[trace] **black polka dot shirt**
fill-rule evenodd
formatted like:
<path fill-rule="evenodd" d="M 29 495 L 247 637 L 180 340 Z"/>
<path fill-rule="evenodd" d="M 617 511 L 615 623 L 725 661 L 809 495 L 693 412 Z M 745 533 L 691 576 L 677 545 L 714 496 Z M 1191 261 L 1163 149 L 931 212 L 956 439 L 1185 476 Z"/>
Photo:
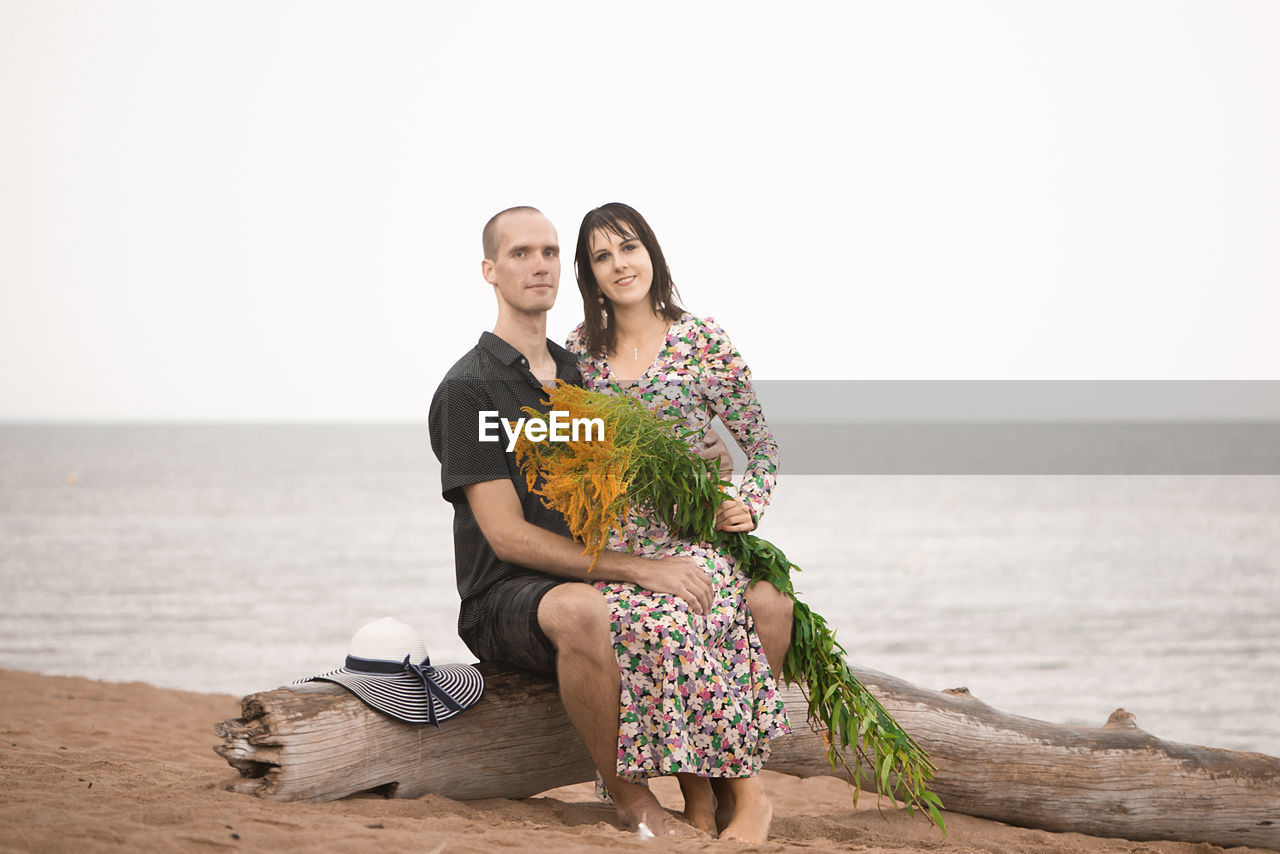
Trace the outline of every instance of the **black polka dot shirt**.
<path fill-rule="evenodd" d="M 521 407 L 527 406 L 546 411 L 545 392 L 520 352 L 498 336 L 485 331 L 475 347 L 450 368 L 435 393 L 430 407 L 429 428 L 432 449 L 440 462 L 442 496 L 453 504 L 455 517 L 453 533 L 457 584 L 462 601 L 458 629 L 466 638 L 481 616 L 474 602 L 497 581 L 515 574 L 534 571 L 499 559 L 485 539 L 464 494 L 463 486 L 504 478 L 513 482 L 526 520 L 540 528 L 570 536 L 563 515 L 544 506 L 538 496 L 530 494 L 512 453 L 507 451 L 508 437 L 501 425 L 489 431 L 498 441 L 480 441 L 480 412 L 496 411 L 499 417 L 513 421 L 526 416 Z M 576 385 L 583 384 L 575 356 L 548 339 L 547 344 L 557 366 L 557 378 Z"/>

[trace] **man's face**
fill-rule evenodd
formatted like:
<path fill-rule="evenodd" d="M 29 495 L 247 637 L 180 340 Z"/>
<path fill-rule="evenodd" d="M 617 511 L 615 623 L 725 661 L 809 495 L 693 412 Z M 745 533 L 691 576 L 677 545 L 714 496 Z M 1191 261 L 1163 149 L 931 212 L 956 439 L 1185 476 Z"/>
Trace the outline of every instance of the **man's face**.
<path fill-rule="evenodd" d="M 544 313 L 554 305 L 560 274 L 560 259 L 557 233 L 548 219 L 539 212 L 517 211 L 505 215 L 499 220 L 496 258 L 482 261 L 484 279 L 494 286 L 499 300 L 518 312 L 527 314 Z"/>

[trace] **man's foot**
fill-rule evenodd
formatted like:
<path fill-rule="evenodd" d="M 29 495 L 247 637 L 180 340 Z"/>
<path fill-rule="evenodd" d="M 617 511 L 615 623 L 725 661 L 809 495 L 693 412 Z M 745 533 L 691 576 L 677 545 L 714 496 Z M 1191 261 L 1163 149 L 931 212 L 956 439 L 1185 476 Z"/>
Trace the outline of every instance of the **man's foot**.
<path fill-rule="evenodd" d="M 721 833 L 720 838 L 756 845 L 762 844 L 767 841 L 773 813 L 772 806 L 765 793 L 763 785 L 758 776 L 750 778 L 736 778 L 731 781 L 735 804 L 733 817 Z"/>
<path fill-rule="evenodd" d="M 716 821 L 717 811 L 717 804 L 710 779 L 691 774 L 676 774 L 684 799 L 684 816 L 693 826 L 713 837 L 717 836 L 718 830 Z"/>
<path fill-rule="evenodd" d="M 619 820 L 623 827 L 632 831 L 639 831 L 639 826 L 643 823 L 654 836 L 663 838 L 674 834 L 674 827 L 669 815 L 646 786 L 618 781 L 607 786 L 616 807 Z"/>

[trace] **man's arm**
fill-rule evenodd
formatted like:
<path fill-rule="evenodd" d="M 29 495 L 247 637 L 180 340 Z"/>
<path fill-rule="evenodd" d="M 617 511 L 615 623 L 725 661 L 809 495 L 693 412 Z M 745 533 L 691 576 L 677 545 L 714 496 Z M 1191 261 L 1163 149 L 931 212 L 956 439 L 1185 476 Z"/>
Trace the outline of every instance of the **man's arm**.
<path fill-rule="evenodd" d="M 712 586 L 706 574 L 691 557 L 672 557 L 651 559 L 605 549 L 600 553 L 595 569 L 589 573 L 590 556 L 582 554 L 582 548 L 571 539 L 538 527 L 525 519 L 518 496 L 509 479 L 482 482 L 463 487 L 464 493 L 480 528 L 499 559 L 553 575 L 580 580 L 614 580 L 631 582 L 652 591 L 672 593 L 685 600 L 696 613 L 705 614 L 711 609 Z"/>

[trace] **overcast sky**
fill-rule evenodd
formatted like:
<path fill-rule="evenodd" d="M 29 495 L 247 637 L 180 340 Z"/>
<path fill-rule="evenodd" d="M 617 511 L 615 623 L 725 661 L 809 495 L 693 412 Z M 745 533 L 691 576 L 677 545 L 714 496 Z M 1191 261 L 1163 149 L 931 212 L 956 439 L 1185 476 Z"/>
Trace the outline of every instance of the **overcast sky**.
<path fill-rule="evenodd" d="M 571 265 L 577 223 L 588 208 L 613 199 L 633 203 L 655 226 L 688 309 L 720 319 L 761 379 L 1280 379 L 1280 2 L 1079 2 L 586 3 L 76 2 L 0 0 L 0 418 L 421 420 L 439 377 L 495 318 L 492 292 L 479 275 L 481 225 L 497 209 L 520 202 L 540 206 L 558 226 L 567 258 L 549 335 L 559 340 L 582 317 Z"/>

